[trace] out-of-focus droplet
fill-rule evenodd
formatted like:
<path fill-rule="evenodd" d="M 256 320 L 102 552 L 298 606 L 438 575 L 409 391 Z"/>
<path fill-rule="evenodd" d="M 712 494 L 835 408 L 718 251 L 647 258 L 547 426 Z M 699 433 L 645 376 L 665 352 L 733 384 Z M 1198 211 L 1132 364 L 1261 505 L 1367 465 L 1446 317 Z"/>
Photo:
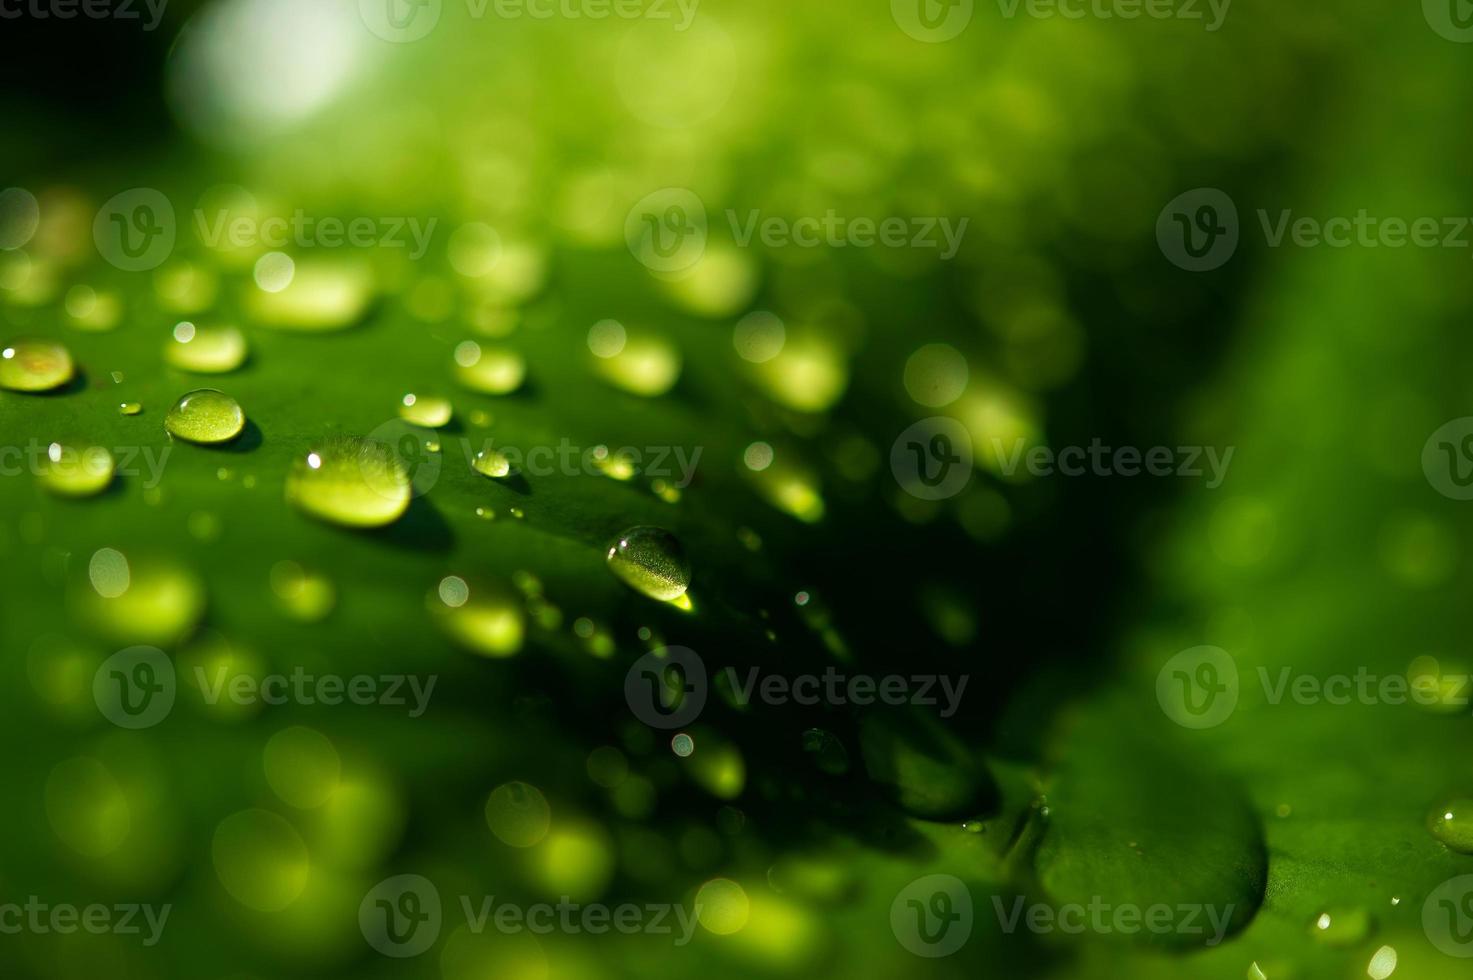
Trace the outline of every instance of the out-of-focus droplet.
<path fill-rule="evenodd" d="M 595 365 L 600 375 L 616 387 L 633 394 L 645 397 L 656 397 L 669 391 L 679 378 L 682 363 L 680 354 L 672 344 L 660 338 L 636 336 L 627 340 L 617 353 L 597 360 Z"/>
<path fill-rule="evenodd" d="M 243 905 L 255 911 L 278 912 L 292 904 L 307 887 L 311 869 L 307 847 L 296 829 L 282 817 L 267 810 L 249 809 L 227 817 L 216 827 L 211 850 L 215 872 L 226 892 Z"/>
<path fill-rule="evenodd" d="M 198 327 L 187 321 L 177 324 L 165 349 L 165 360 L 173 367 L 194 373 L 211 374 L 225 373 L 236 370 L 244 363 L 248 353 L 248 347 L 244 336 L 237 328 L 226 326 Z"/>
<path fill-rule="evenodd" d="M 442 579 L 428 600 L 431 615 L 446 634 L 470 651 L 486 657 L 501 658 L 513 656 L 521 650 L 525 632 L 525 619 L 520 605 L 509 595 L 495 588 L 456 576 L 448 576 Z"/>
<path fill-rule="evenodd" d="M 333 609 L 336 599 L 336 590 L 330 579 L 319 573 L 306 570 L 296 562 L 284 560 L 273 564 L 269 576 L 271 589 L 279 607 L 287 616 L 302 622 L 317 622 L 325 618 Z"/>
<path fill-rule="evenodd" d="M 528 783 L 516 781 L 500 785 L 489 794 L 485 809 L 485 815 L 488 826 L 498 839 L 510 846 L 522 848 L 533 847 L 545 838 L 551 825 L 551 812 L 546 798 L 536 787 Z"/>
<path fill-rule="evenodd" d="M 679 733 L 671 738 L 671 750 L 678 756 L 683 758 L 691 756 L 696 748 L 693 739 L 688 733 Z"/>
<path fill-rule="evenodd" d="M 317 518 L 348 527 L 379 527 L 395 522 L 407 509 L 412 497 L 411 479 L 403 463 L 391 448 L 379 441 L 355 436 L 338 436 L 324 442 L 295 461 L 286 481 L 286 498 L 301 510 Z"/>
<path fill-rule="evenodd" d="M 299 725 L 286 728 L 274 734 L 267 742 L 263 751 L 263 768 L 269 785 L 282 801 L 299 809 L 313 809 L 324 805 L 336 790 L 341 772 L 341 762 L 337 750 L 327 736 L 314 729 Z"/>
<path fill-rule="evenodd" d="M 848 385 L 849 371 L 843 355 L 833 343 L 820 337 L 806 337 L 788 341 L 777 356 L 754 366 L 753 371 L 757 379 L 772 398 L 784 406 L 801 412 L 816 413 L 825 411 L 832 407 L 844 393 Z"/>
<path fill-rule="evenodd" d="M 71 497 L 86 497 L 99 494 L 109 486 L 114 476 L 115 466 L 113 456 L 106 448 L 99 446 L 73 446 L 53 442 L 48 448 L 46 459 L 40 470 L 39 480 L 47 490 L 60 496 Z"/>
<path fill-rule="evenodd" d="M 1372 924 L 1369 912 L 1362 908 L 1338 908 L 1323 911 L 1311 925 L 1310 933 L 1315 940 L 1326 945 L 1341 947 L 1355 945 L 1364 940 L 1371 930 Z"/>
<path fill-rule="evenodd" d="M 408 393 L 401 400 L 399 408 L 399 416 L 412 424 L 430 428 L 439 428 L 449 423 L 453 415 L 453 408 L 451 402 L 443 396 Z"/>
<path fill-rule="evenodd" d="M 637 526 L 625 531 L 608 549 L 606 560 L 611 571 L 632 588 L 650 597 L 666 601 L 674 600 L 685 594 L 691 580 L 691 566 L 678 539 L 668 531 L 654 526 Z"/>
<path fill-rule="evenodd" d="M 203 585 L 192 572 L 165 559 L 153 557 L 130 558 L 114 548 L 103 548 L 94 553 L 88 562 L 86 583 L 79 586 L 74 595 L 78 614 L 96 631 L 114 641 L 169 647 L 188 636 L 196 627 L 204 611 L 205 593 Z"/>
<path fill-rule="evenodd" d="M 174 436 L 197 444 L 217 444 L 227 442 L 239 436 L 245 425 L 245 416 L 238 402 L 229 395 L 214 389 L 199 389 L 183 395 L 165 416 L 164 427 Z"/>
<path fill-rule="evenodd" d="M 969 369 L 965 358 L 953 346 L 938 343 L 924 345 L 911 354 L 905 365 L 903 379 L 906 391 L 915 402 L 926 407 L 939 408 L 956 401 L 965 391 L 969 377 Z"/>
<path fill-rule="evenodd" d="M 764 363 L 780 355 L 786 339 L 786 329 L 782 320 L 771 312 L 757 311 L 745 316 L 738 321 L 733 332 L 733 345 L 740 358 L 752 363 Z"/>
<path fill-rule="evenodd" d="M 7 343 L 0 350 L 0 388 L 21 392 L 42 392 L 54 390 L 70 382 L 75 375 L 75 365 L 69 350 L 61 344 L 52 341 L 23 339 Z"/>
<path fill-rule="evenodd" d="M 94 332 L 103 332 L 113 330 L 121 320 L 122 308 L 121 301 L 117 294 L 109 291 L 100 292 L 85 284 L 78 284 L 70 288 L 65 296 L 64 305 L 72 326 L 79 330 Z"/>
<path fill-rule="evenodd" d="M 773 447 L 768 443 L 759 441 L 752 443 L 744 450 L 743 457 L 744 464 L 750 471 L 761 471 L 767 469 L 773 461 L 774 455 Z"/>
<path fill-rule="evenodd" d="M 1473 799 L 1453 799 L 1434 808 L 1428 816 L 1427 823 L 1433 835 L 1449 848 L 1460 853 L 1473 854 Z"/>
<path fill-rule="evenodd" d="M 345 329 L 359 323 L 367 312 L 374 294 L 370 271 L 365 265 L 329 259 L 314 259 L 296 263 L 295 273 L 279 291 L 253 290 L 248 295 L 248 306 L 253 317 L 263 325 L 282 330 L 306 332 L 327 332 Z"/>
<path fill-rule="evenodd" d="M 750 914 L 750 901 L 744 889 L 737 882 L 723 878 L 716 878 L 703 884 L 696 894 L 695 905 L 700 922 L 708 931 L 718 935 L 729 935 L 739 932 L 747 925 Z"/>
<path fill-rule="evenodd" d="M 608 359 L 622 353 L 627 341 L 627 332 L 622 324 L 612 319 L 605 319 L 594 324 L 590 329 L 587 336 L 587 346 L 596 357 Z"/>
<path fill-rule="evenodd" d="M 522 386 L 526 375 L 526 361 L 518 352 L 502 348 L 482 347 L 474 342 L 468 341 L 457 346 L 455 351 L 456 375 L 461 384 L 470 390 L 485 394 L 500 395 L 512 393 Z"/>

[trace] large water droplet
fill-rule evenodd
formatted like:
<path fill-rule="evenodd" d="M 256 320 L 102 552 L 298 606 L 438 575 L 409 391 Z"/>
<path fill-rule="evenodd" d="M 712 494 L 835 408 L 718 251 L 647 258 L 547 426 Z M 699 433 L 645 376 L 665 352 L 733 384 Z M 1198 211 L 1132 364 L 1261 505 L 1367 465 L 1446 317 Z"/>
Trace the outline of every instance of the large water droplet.
<path fill-rule="evenodd" d="M 0 387 L 18 392 L 40 392 L 53 390 L 71 381 L 75 374 L 75 366 L 71 355 L 66 347 L 56 342 L 41 340 L 16 340 L 0 348 Z"/>
<path fill-rule="evenodd" d="M 482 347 L 471 340 L 457 346 L 454 356 L 457 364 L 456 373 L 460 382 L 469 389 L 481 393 L 498 395 L 510 393 L 520 388 L 525 378 L 526 366 L 524 358 L 516 352 L 502 348 Z"/>
<path fill-rule="evenodd" d="M 176 326 L 165 348 L 165 359 L 172 366 L 189 372 L 211 374 L 230 372 L 240 367 L 245 361 L 248 351 L 247 341 L 239 330 L 229 326 L 199 327 L 185 320 Z"/>
<path fill-rule="evenodd" d="M 286 498 L 307 513 L 324 520 L 350 527 L 377 527 L 392 523 L 406 511 L 412 496 L 411 479 L 401 460 L 390 447 L 378 441 L 354 436 L 338 436 L 322 444 L 296 460 L 287 478 Z"/>
<path fill-rule="evenodd" d="M 1435 808 L 1428 816 L 1428 826 L 1435 837 L 1451 849 L 1463 853 L 1473 854 L 1473 799 L 1462 798 L 1449 801 Z"/>
<path fill-rule="evenodd" d="M 165 428 L 173 435 L 191 442 L 202 444 L 216 444 L 230 441 L 240 434 L 245 424 L 245 417 L 240 405 L 232 397 L 214 389 L 200 389 L 185 394 L 167 413 L 164 420 Z"/>
<path fill-rule="evenodd" d="M 609 568 L 621 579 L 636 590 L 654 598 L 667 601 L 679 598 L 686 592 L 691 580 L 691 567 L 680 543 L 669 531 L 653 526 L 637 526 L 622 533 L 619 538 L 608 550 L 606 557 Z"/>
<path fill-rule="evenodd" d="M 39 473 L 41 484 L 54 494 L 70 497 L 85 497 L 100 493 L 111 483 L 115 469 L 113 456 L 106 448 L 98 446 L 77 447 L 60 443 L 52 443 L 48 448 L 46 460 Z"/>

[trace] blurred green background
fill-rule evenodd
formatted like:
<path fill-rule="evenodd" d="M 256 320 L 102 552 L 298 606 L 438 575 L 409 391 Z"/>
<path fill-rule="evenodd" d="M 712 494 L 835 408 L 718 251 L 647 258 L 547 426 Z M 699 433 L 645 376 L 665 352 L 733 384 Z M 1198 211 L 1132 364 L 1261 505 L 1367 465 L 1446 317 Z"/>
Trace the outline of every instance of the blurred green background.
<path fill-rule="evenodd" d="M 1466 975 L 1466 962 L 1435 942 L 1436 887 L 1473 867 L 1428 821 L 1473 794 L 1467 706 L 1270 702 L 1256 671 L 1434 678 L 1449 695 L 1467 666 L 1468 506 L 1431 486 L 1420 462 L 1429 434 L 1469 412 L 1469 247 L 1272 247 L 1259 216 L 1473 216 L 1466 163 L 1470 54 L 1437 5 L 1231 3 L 1223 19 L 1035 16 L 997 4 L 673 2 L 596 20 L 589 0 L 543 19 L 504 5 L 172 0 L 158 15 L 0 22 L 4 187 L 25 188 L 0 210 L 0 341 L 57 340 L 76 359 L 77 378 L 47 395 L 0 391 L 0 445 L 105 447 L 139 466 L 83 500 L 49 491 L 43 465 L 0 476 L 0 729 L 10 747 L 0 848 L 0 903 L 169 905 L 162 937 L 0 929 L 6 975 L 156 977 L 845 977 L 1440 978 Z M 623 694 L 631 664 L 668 644 L 695 649 L 709 670 L 969 677 L 960 711 L 733 703 L 714 688 L 685 745 L 636 718 Z M 286 499 L 289 475 L 334 436 L 376 436 L 402 446 L 418 492 L 389 527 L 356 531 L 313 519 Z M 1233 448 L 1226 480 L 1011 474 L 996 446 L 1084 446 Z M 545 934 L 472 929 L 459 898 L 472 903 L 701 906 L 688 935 Z M 1004 929 L 1016 897 L 1031 903 L 1234 907 L 1227 939 Z M 436 678 L 428 706 L 210 703 L 195 670 L 211 678 L 281 674 Z M 958 249 L 769 245 L 737 234 L 752 211 L 787 222 L 810 216 L 968 220 Z M 670 448 L 700 455 L 691 481 L 619 467 L 490 479 L 469 465 L 477 450 L 561 445 Z M 1207 644 L 1230 652 L 1241 680 L 1236 712 L 1207 730 L 1175 725 L 1157 698 L 1157 677 L 1172 655 Z M 212 243 L 206 230 L 222 215 L 252 228 L 295 215 L 431 225 L 424 248 Z M 1206 186 L 1236 202 L 1241 243 L 1225 265 L 1194 274 L 1168 260 L 1156 232 L 1168 202 Z M 908 426 L 937 415 L 961 424 L 976 462 L 964 491 L 934 502 L 906 492 L 891 470 L 892 447 Z M 138 643 L 163 649 L 178 679 L 169 715 L 137 731 L 110 722 L 93 688 L 109 657 Z M 418 956 L 383 956 L 359 922 L 381 881 L 409 873 L 432 882 L 444 907 L 436 939 Z M 174 247 L 151 268 L 124 269 L 99 251 L 93 224 L 117 195 L 141 187 L 163 196 L 175 212 Z M 682 602 L 651 599 L 610 573 L 608 547 L 641 525 L 671 531 L 692 568 Z M 907 888 L 935 873 L 960 879 L 974 917 L 964 943 L 944 957 L 914 955 Z M 696 259 L 670 271 L 629 236 L 672 187 L 701 201 L 709 229 Z M 225 390 L 249 420 L 240 438 L 216 447 L 171 438 L 163 420 L 181 394 Z M 178 324 L 239 330 L 245 360 L 217 376 L 182 368 Z M 400 417 L 406 393 L 449 399 L 449 425 L 408 430 Z M 932 42 L 912 14 L 960 29 Z"/>

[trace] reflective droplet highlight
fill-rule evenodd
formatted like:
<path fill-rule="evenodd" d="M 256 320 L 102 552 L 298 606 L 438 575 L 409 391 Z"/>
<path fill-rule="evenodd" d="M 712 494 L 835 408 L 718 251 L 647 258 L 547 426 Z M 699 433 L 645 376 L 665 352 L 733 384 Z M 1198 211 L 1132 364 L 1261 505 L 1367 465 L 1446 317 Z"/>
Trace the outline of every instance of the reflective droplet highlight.
<path fill-rule="evenodd" d="M 632 588 L 650 597 L 666 601 L 674 600 L 684 595 L 691 581 L 691 567 L 680 543 L 670 531 L 655 526 L 637 526 L 622 533 L 608 549 L 606 560 L 611 571 Z"/>
<path fill-rule="evenodd" d="M 408 508 L 412 495 L 411 479 L 403 463 L 390 447 L 375 440 L 354 436 L 340 436 L 326 441 L 295 461 L 288 475 L 286 486 L 286 498 L 300 509 L 317 518 L 348 527 L 380 527 L 396 521 Z"/>
<path fill-rule="evenodd" d="M 54 390 L 70 382 L 75 375 L 75 365 L 69 350 L 60 343 L 42 340 L 17 340 L 0 347 L 0 388 L 21 392 L 41 392 Z"/>
<path fill-rule="evenodd" d="M 245 416 L 238 402 L 229 395 L 214 389 L 198 389 L 184 395 L 167 413 L 164 420 L 165 428 L 174 436 L 197 444 L 217 444 L 227 442 L 237 437 L 245 426 Z"/>

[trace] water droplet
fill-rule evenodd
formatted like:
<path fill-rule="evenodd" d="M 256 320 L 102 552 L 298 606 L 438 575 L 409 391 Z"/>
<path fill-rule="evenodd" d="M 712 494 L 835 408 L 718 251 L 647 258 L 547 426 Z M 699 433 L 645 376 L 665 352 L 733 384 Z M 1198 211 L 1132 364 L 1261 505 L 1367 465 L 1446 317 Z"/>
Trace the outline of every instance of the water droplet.
<path fill-rule="evenodd" d="M 474 509 L 475 516 L 484 520 L 494 520 L 495 516 L 494 509 L 479 506 Z"/>
<path fill-rule="evenodd" d="M 772 446 L 765 442 L 758 441 L 749 445 L 743 453 L 743 462 L 748 469 L 759 472 L 768 468 L 774 460 L 774 451 Z"/>
<path fill-rule="evenodd" d="M 125 402 L 120 404 L 119 409 L 120 414 L 126 416 L 135 416 L 141 413 L 143 409 L 142 405 L 137 402 Z"/>
<path fill-rule="evenodd" d="M 671 743 L 672 751 L 678 756 L 683 758 L 691 756 L 695 749 L 694 740 L 689 734 L 683 733 L 679 733 L 672 738 Z"/>
<path fill-rule="evenodd" d="M 245 417 L 240 405 L 232 397 L 214 389 L 199 389 L 183 395 L 166 414 L 164 421 L 165 428 L 176 437 L 199 444 L 217 444 L 227 442 L 237 437 L 245 426 Z"/>
<path fill-rule="evenodd" d="M 960 398 L 967 386 L 969 374 L 968 361 L 953 347 L 946 344 L 927 344 L 917 349 L 907 360 L 903 374 L 903 381 L 907 392 L 914 401 L 923 406 L 937 408 L 948 405 Z"/>
<path fill-rule="evenodd" d="M 524 848 L 532 847 L 541 842 L 550 829 L 551 817 L 550 807 L 541 791 L 529 783 L 517 781 L 504 784 L 491 791 L 486 804 L 485 815 L 488 826 L 498 839 L 510 846 Z"/>
<path fill-rule="evenodd" d="M 290 285 L 295 275 L 295 261 L 288 255 L 279 251 L 272 251 L 261 256 L 254 265 L 253 278 L 260 289 L 268 293 L 279 293 Z"/>
<path fill-rule="evenodd" d="M 456 374 L 460 382 L 469 389 L 480 393 L 497 395 L 508 394 L 520 388 L 526 376 L 526 362 L 519 353 L 503 348 L 482 347 L 471 340 L 459 345 L 455 350 Z"/>
<path fill-rule="evenodd" d="M 660 338 L 646 336 L 629 338 L 616 354 L 601 358 L 594 364 L 599 374 L 616 387 L 633 394 L 653 398 L 667 392 L 679 378 L 682 365 L 680 354 L 672 344 Z"/>
<path fill-rule="evenodd" d="M 1452 850 L 1473 855 L 1473 799 L 1454 799 L 1435 808 L 1428 816 L 1428 826 L 1434 836 Z"/>
<path fill-rule="evenodd" d="M 95 495 L 106 489 L 111 482 L 115 471 L 113 456 L 105 447 L 96 446 L 81 448 L 53 442 L 48 448 L 47 455 L 39 474 L 41 484 L 54 494 L 69 497 L 83 497 Z"/>
<path fill-rule="evenodd" d="M 283 729 L 269 738 L 263 751 L 263 767 L 268 784 L 282 801 L 299 809 L 315 809 L 327 803 L 337 788 L 341 772 L 341 761 L 337 750 L 329 739 L 317 730 L 298 725 Z"/>
<path fill-rule="evenodd" d="M 773 507 L 806 523 L 818 523 L 826 514 L 826 505 L 815 475 L 805 465 L 786 454 L 780 459 L 775 459 L 766 469 L 745 471 L 755 489 Z"/>
<path fill-rule="evenodd" d="M 505 455 L 496 450 L 488 448 L 477 453 L 472 460 L 472 467 L 476 472 L 491 478 L 502 478 L 509 475 L 511 469 L 509 461 Z"/>
<path fill-rule="evenodd" d="M 782 320 L 770 312 L 756 311 L 745 316 L 737 322 L 733 332 L 733 345 L 740 357 L 751 363 L 761 363 L 771 360 L 780 353 L 785 343 L 786 331 Z"/>
<path fill-rule="evenodd" d="M 513 518 L 520 520 L 525 518 L 525 512 L 523 509 L 516 507 L 510 507 L 509 512 Z"/>
<path fill-rule="evenodd" d="M 521 649 L 525 630 L 523 612 L 511 596 L 498 589 L 468 581 L 460 576 L 452 575 L 441 579 L 428 601 L 430 611 L 440 627 L 452 638 L 471 651 L 484 656 L 498 658 L 513 656 Z"/>
<path fill-rule="evenodd" d="M 204 586 L 191 572 L 167 560 L 159 558 L 128 558 L 114 548 L 103 548 L 93 554 L 87 565 L 87 581 L 73 593 L 79 611 L 99 632 L 119 642 L 133 642 L 168 647 L 192 632 L 203 612 L 205 601 Z"/>
<path fill-rule="evenodd" d="M 627 481 L 633 478 L 637 473 L 637 468 L 631 454 L 622 452 L 611 453 L 606 446 L 599 445 L 592 451 L 593 466 L 606 476 L 619 481 Z"/>
<path fill-rule="evenodd" d="M 682 597 L 691 583 L 691 568 L 680 543 L 669 531 L 653 526 L 637 526 L 624 532 L 608 550 L 606 560 L 609 567 L 619 578 L 636 590 L 653 598 L 668 601 Z"/>
<path fill-rule="evenodd" d="M 75 374 L 75 365 L 68 349 L 59 343 L 42 340 L 16 340 L 0 348 L 0 388 L 23 392 L 40 392 L 53 390 L 71 381 Z"/>
<path fill-rule="evenodd" d="M 747 925 L 750 915 L 750 900 L 742 887 L 737 882 L 723 878 L 716 878 L 703 884 L 697 893 L 694 903 L 700 924 L 710 932 L 717 935 L 729 935 L 739 932 Z"/>
<path fill-rule="evenodd" d="M 175 327 L 171 339 L 165 346 L 165 359 L 172 367 L 195 373 L 212 374 L 225 373 L 238 369 L 244 362 L 249 352 L 244 335 L 236 328 L 227 326 L 199 327 L 185 320 Z"/>
<path fill-rule="evenodd" d="M 373 284 L 368 268 L 364 265 L 328 259 L 304 260 L 296 265 L 294 277 L 277 292 L 254 290 L 248 294 L 248 303 L 252 316 L 262 325 L 283 330 L 306 332 L 327 332 L 345 329 L 358 323 L 365 315 L 373 298 Z"/>
<path fill-rule="evenodd" d="M 409 506 L 412 494 L 411 479 L 401 460 L 390 447 L 378 441 L 356 436 L 337 436 L 323 443 L 295 461 L 286 481 L 286 498 L 309 515 L 348 527 L 379 527 L 396 521 Z"/>
<path fill-rule="evenodd" d="M 627 340 L 627 334 L 623 325 L 614 319 L 606 319 L 598 322 L 589 330 L 587 337 L 587 346 L 594 355 L 600 358 L 611 358 L 622 352 Z"/>
<path fill-rule="evenodd" d="M 754 367 L 755 376 L 777 402 L 796 411 L 814 413 L 826 411 L 838 401 L 848 386 L 849 370 L 842 353 L 831 341 L 817 336 L 787 343 L 777 356 Z"/>
<path fill-rule="evenodd" d="M 1370 933 L 1372 924 L 1369 912 L 1362 908 L 1336 908 L 1324 911 L 1315 919 L 1310 931 L 1315 940 L 1330 946 L 1350 946 L 1361 942 Z"/>
<path fill-rule="evenodd" d="M 1387 945 L 1382 945 L 1372 956 L 1368 964 L 1366 972 L 1370 980 L 1386 980 L 1395 972 L 1398 961 L 1398 954 L 1395 948 Z"/>
<path fill-rule="evenodd" d="M 291 618 L 304 622 L 317 622 L 326 617 L 334 607 L 336 598 L 335 588 L 330 580 L 319 573 L 306 570 L 296 562 L 285 560 L 274 564 L 270 571 L 270 586 L 280 609 Z"/>
<path fill-rule="evenodd" d="M 431 428 L 439 428 L 449 423 L 453 414 L 453 408 L 449 400 L 440 396 L 409 393 L 404 395 L 399 408 L 400 417 L 415 425 Z"/>
<path fill-rule="evenodd" d="M 101 332 L 114 329 L 119 323 L 122 307 L 120 299 L 115 293 L 107 292 L 99 293 L 90 286 L 79 284 L 69 288 L 64 301 L 65 309 L 75 328 L 86 331 Z"/>

